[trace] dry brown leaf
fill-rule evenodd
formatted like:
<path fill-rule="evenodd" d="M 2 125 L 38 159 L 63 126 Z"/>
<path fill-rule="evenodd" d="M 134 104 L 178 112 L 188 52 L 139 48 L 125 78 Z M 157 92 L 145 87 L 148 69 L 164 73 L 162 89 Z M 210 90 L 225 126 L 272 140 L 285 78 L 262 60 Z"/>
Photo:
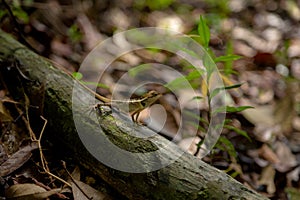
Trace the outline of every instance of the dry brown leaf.
<path fill-rule="evenodd" d="M 297 168 L 288 173 L 286 176 L 288 184 L 287 185 L 291 186 L 293 181 L 296 182 L 298 182 L 300 177 L 299 174 L 300 176 L 300 167 L 297 167 Z"/>
<path fill-rule="evenodd" d="M 274 146 L 276 155 L 279 160 L 279 162 L 275 164 L 276 171 L 277 170 L 281 172 L 285 172 L 289 170 L 293 167 L 297 165 L 297 162 L 296 157 L 291 151 L 290 147 L 289 147 L 284 143 L 279 141 L 277 142 L 276 142 Z"/>
<path fill-rule="evenodd" d="M 104 194 L 88 185 L 80 181 L 76 180 L 73 181 L 76 181 L 72 183 L 72 188 L 74 200 L 84 200 L 93 199 L 98 200 L 107 199 L 107 195 Z M 82 191 L 84 191 L 85 194 L 84 195 Z M 80 189 L 77 187 L 78 185 L 80 188 Z"/>
<path fill-rule="evenodd" d="M 2 145 L 1 143 L 0 146 L 0 165 L 8 159 L 8 156 L 5 150 Z"/>
<path fill-rule="evenodd" d="M 9 122 L 13 121 L 13 119 L 4 106 L 2 101 L 0 101 L 0 118 L 2 122 L 8 121 Z"/>
<path fill-rule="evenodd" d="M 20 167 L 25 163 L 28 161 L 32 154 L 31 151 L 38 148 L 37 143 L 33 142 L 32 143 L 19 150 L 10 157 L 6 161 L 1 164 L 0 169 L 0 176 L 5 176 L 11 173 Z"/>
<path fill-rule="evenodd" d="M 246 101 L 241 104 L 248 105 L 255 107 L 255 109 L 247 109 L 243 111 L 242 112 L 243 116 L 253 124 L 255 125 L 264 124 L 264 126 L 270 127 L 274 125 L 275 124 L 273 112 L 274 109 L 272 105 L 259 106 L 251 105 L 251 103 Z"/>
<path fill-rule="evenodd" d="M 193 155 L 194 155 L 194 154 L 197 150 L 197 145 L 200 141 L 200 138 L 196 136 L 197 137 L 191 137 L 183 139 L 178 143 L 178 146 L 184 150 L 185 151 Z"/>
<path fill-rule="evenodd" d="M 259 155 L 266 160 L 268 160 L 270 163 L 275 164 L 280 162 L 280 160 L 275 153 L 268 145 L 264 144 L 260 149 L 259 151 Z"/>
<path fill-rule="evenodd" d="M 270 194 L 272 194 L 276 192 L 276 187 L 274 182 L 275 174 L 275 170 L 272 165 L 268 165 L 268 166 L 264 168 L 261 174 L 261 176 L 258 182 L 258 184 L 262 185 L 266 185 L 267 187 L 267 192 Z"/>
<path fill-rule="evenodd" d="M 14 200 L 40 200 L 45 199 L 49 197 L 54 194 L 58 193 L 60 190 L 61 189 L 56 189 L 48 191 L 47 191 L 43 188 L 39 186 L 34 184 L 27 183 L 25 184 L 18 184 L 10 186 L 5 192 L 5 195 L 7 199 Z"/>
<path fill-rule="evenodd" d="M 80 170 L 78 166 L 76 166 L 71 175 L 73 179 L 78 180 L 80 180 L 81 175 Z"/>

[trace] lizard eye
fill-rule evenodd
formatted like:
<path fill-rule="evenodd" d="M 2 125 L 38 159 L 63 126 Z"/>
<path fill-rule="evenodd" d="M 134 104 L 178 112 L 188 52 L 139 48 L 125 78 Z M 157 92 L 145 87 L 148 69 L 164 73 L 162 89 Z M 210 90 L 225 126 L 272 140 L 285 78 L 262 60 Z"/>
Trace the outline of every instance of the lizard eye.
<path fill-rule="evenodd" d="M 157 96 L 159 94 L 157 92 L 153 91 L 151 91 L 150 94 L 152 96 Z"/>
<path fill-rule="evenodd" d="M 146 106 L 146 102 L 142 101 L 141 100 L 141 104 L 144 108 Z"/>

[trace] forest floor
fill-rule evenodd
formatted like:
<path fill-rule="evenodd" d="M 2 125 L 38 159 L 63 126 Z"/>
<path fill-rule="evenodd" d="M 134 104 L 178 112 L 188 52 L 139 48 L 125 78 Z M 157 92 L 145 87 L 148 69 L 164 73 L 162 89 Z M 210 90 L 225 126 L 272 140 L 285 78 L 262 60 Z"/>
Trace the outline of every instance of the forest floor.
<path fill-rule="evenodd" d="M 0 5 L 0 28 L 12 34 L 22 43 L 30 46 L 39 54 L 57 63 L 70 73 L 78 72 L 84 60 L 97 44 L 119 32 L 142 27 L 153 27 L 168 28 L 189 35 L 196 35 L 200 16 L 204 16 L 210 30 L 210 48 L 216 56 L 236 54 L 241 56 L 239 60 L 216 63 L 223 77 L 226 85 L 243 84 L 239 87 L 228 91 L 228 102 L 235 106 L 251 106 L 255 108 L 227 115 L 231 125 L 223 129 L 223 143 L 219 142 L 215 149 L 202 160 L 224 171 L 242 183 L 271 199 L 300 199 L 300 76 L 300 2 L 295 0 L 254 0 L 250 1 L 242 0 L 199 0 L 189 1 L 185 0 L 145 1 L 132 0 L 72 1 L 20 1 L 14 0 L 6 2 L 15 17 L 10 16 L 6 5 Z M 127 86 L 117 81 L 132 67 L 151 62 L 160 63 L 170 66 L 186 76 L 190 71 L 186 69 L 177 56 L 163 51 L 150 52 L 143 50 L 136 50 L 120 57 L 114 61 L 100 81 L 109 88 L 102 87 L 97 90 L 101 95 L 109 96 L 116 85 Z M 179 127 L 180 113 L 175 99 L 181 99 L 190 93 L 166 94 L 158 102 L 165 107 L 167 116 L 166 123 L 160 133 L 194 155 L 196 148 L 196 142 L 191 145 L 190 141 L 200 140 L 198 136 L 185 135 L 175 136 Z M 25 144 L 19 136 L 13 135 L 3 124 L 0 136 L 0 165 Z M 8 176 L 17 182 L 48 185 L 50 180 L 42 177 L 47 175 L 34 173 L 31 168 L 37 164 L 38 156 L 29 164 L 25 164 L 16 174 Z M 141 88 L 141 92 L 151 89 L 165 92 L 160 85 L 151 84 Z M 95 187 L 97 181 L 89 174 L 84 174 L 84 182 Z M 172 79 L 173 75 L 166 70 L 162 70 L 156 78 Z M 58 161 L 49 149 L 45 154 L 49 163 Z M 65 169 L 59 164 L 49 169 L 64 174 Z M 1 102 L 0 115 L 2 124 L 7 114 Z M 160 122 L 162 115 L 154 110 L 150 116 Z M 2 100 L 8 95 L 2 83 L 0 93 Z M 105 193 L 113 199 L 120 198 L 108 189 Z M 147 125 L 147 114 L 143 112 L 139 118 Z M 84 74 L 83 81 L 92 81 L 92 74 Z M 14 148 L 7 146 L 11 139 L 15 144 Z M 75 163 L 68 164 L 67 168 L 75 168 Z M 51 149 L 51 145 L 44 141 L 46 147 Z M 57 200 L 64 197 L 56 195 Z M 16 128 L 16 134 L 21 131 Z M 197 91 L 202 92 L 200 86 Z"/>

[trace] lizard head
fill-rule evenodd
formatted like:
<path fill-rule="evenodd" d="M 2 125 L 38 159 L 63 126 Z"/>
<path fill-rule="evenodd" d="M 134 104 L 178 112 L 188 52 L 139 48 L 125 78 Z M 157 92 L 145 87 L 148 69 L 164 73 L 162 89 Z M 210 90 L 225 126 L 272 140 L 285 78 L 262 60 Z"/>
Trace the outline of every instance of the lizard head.
<path fill-rule="evenodd" d="M 147 107 L 154 103 L 154 102 L 162 96 L 163 95 L 153 90 L 150 91 L 144 95 L 142 97 L 143 101 L 142 102 L 143 106 Z"/>

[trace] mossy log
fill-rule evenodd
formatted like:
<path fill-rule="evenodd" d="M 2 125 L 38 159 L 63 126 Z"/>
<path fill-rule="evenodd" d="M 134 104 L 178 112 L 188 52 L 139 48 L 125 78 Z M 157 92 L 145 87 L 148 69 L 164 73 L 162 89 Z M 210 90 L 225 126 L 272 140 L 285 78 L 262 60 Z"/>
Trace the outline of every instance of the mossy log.
<path fill-rule="evenodd" d="M 7 83 L 11 95 L 17 100 L 22 99 L 22 95 L 26 94 L 30 100 L 31 105 L 39 106 L 43 115 L 48 121 L 46 135 L 55 143 L 59 140 L 63 147 L 71 151 L 74 158 L 82 165 L 122 194 L 130 199 L 223 199 L 267 199 L 238 182 L 223 172 L 184 152 L 179 147 L 158 135 L 152 135 L 151 139 L 131 136 L 139 136 L 151 131 L 144 126 L 134 125 L 125 119 L 114 118 L 110 114 L 101 116 L 97 121 L 80 107 L 76 112 L 72 112 L 72 96 L 74 102 L 84 101 L 91 97 L 91 93 L 81 86 L 76 84 L 77 92 L 75 98 L 72 92 L 75 81 L 66 73 L 56 68 L 48 61 L 19 43 L 8 34 L 0 30 L 0 54 L 1 74 Z M 174 163 L 162 168 L 148 173 L 131 173 L 119 171 L 105 165 L 89 153 L 79 136 L 73 119 L 78 115 L 81 120 L 87 133 L 93 132 L 93 137 L 111 141 L 116 145 L 125 150 L 133 153 L 154 151 L 161 148 L 159 156 L 174 155 L 181 155 Z M 140 154 L 140 160 L 125 159 L 122 164 L 134 165 L 138 169 L 148 170 L 144 163 L 149 159 Z M 102 149 L 102 146 L 97 146 L 96 150 L 100 153 L 106 152 L 108 157 L 114 160 L 114 155 Z"/>

